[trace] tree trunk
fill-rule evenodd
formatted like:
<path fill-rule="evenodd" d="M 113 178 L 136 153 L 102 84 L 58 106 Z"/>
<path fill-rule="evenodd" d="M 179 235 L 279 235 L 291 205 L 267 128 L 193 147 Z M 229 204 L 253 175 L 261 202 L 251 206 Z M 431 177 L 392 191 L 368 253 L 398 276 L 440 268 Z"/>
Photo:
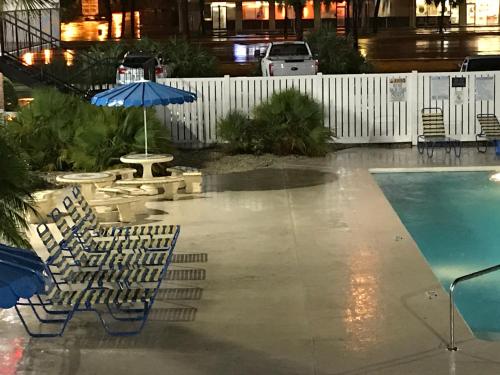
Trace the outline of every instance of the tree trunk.
<path fill-rule="evenodd" d="M 351 10 L 350 12 L 351 4 L 351 0 L 346 0 L 345 3 L 345 18 L 344 22 L 345 26 L 345 34 L 346 36 L 350 34 L 351 30 L 351 16 L 350 18 Z"/>
<path fill-rule="evenodd" d="M 136 38 L 135 21 L 135 13 L 136 7 L 135 0 L 130 0 L 130 9 L 131 13 L 130 20 L 131 24 L 130 26 L 131 34 L 131 38 L 134 39 Z"/>
<path fill-rule="evenodd" d="M 295 21 L 296 39 L 299 40 L 303 40 L 303 27 L 302 22 L 303 10 L 304 6 L 300 3 L 300 4 L 297 3 L 293 5 L 295 16 Z"/>
<path fill-rule="evenodd" d="M 373 33 L 375 33 L 375 35 L 378 31 L 378 17 L 380 6 L 380 4 L 381 0 L 376 0 L 374 11 L 373 20 Z"/>
<path fill-rule="evenodd" d="M 353 10 L 352 20 L 353 20 L 352 24 L 352 28 L 353 46 L 357 51 L 358 47 L 358 25 L 359 21 L 360 1 L 358 0 L 353 0 L 352 4 Z"/>
<path fill-rule="evenodd" d="M 184 35 L 189 36 L 189 30 L 188 9 L 188 4 L 187 0 L 177 0 L 178 9 L 179 21 L 179 33 Z"/>
<path fill-rule="evenodd" d="M 113 22 L 111 4 L 111 0 L 105 0 L 104 2 L 106 15 L 107 25 L 107 39 L 112 39 L 112 28 Z"/>
<path fill-rule="evenodd" d="M 189 19 L 189 7 L 188 0 L 183 0 L 182 3 L 182 8 L 184 24 L 185 35 L 188 37 L 190 36 Z"/>
<path fill-rule="evenodd" d="M 4 77 L 2 73 L 0 73 L 0 112 L 6 111 L 5 110 L 5 101 L 4 90 L 4 86 L 3 81 L 4 83 Z M 0 122 L 3 122 L 3 118 L 2 121 Z M 4 125 L 3 123 L 2 125 Z"/>
<path fill-rule="evenodd" d="M 200 31 L 202 35 L 205 35 L 206 33 L 205 23 L 204 20 L 204 16 L 205 0 L 199 0 L 198 2 L 199 8 L 200 26 Z"/>
<path fill-rule="evenodd" d="M 446 0 L 442 0 L 441 3 L 441 13 L 439 19 L 439 32 L 440 34 L 443 33 L 444 23 L 445 10 Z"/>
<path fill-rule="evenodd" d="M 288 37 L 288 15 L 287 6 L 288 5 L 284 4 L 284 39 L 286 40 Z"/>
<path fill-rule="evenodd" d="M 315 0 L 313 1 L 314 17 L 314 30 L 319 30 L 321 27 L 322 20 L 321 19 L 321 0 Z"/>
<path fill-rule="evenodd" d="M 121 0 L 121 34 L 120 38 L 123 39 L 125 38 L 125 34 L 126 30 L 125 26 L 126 22 L 126 11 L 127 9 L 126 4 L 126 0 Z"/>
<path fill-rule="evenodd" d="M 271 31 L 275 31 L 276 27 L 276 21 L 275 6 L 275 2 L 274 0 L 270 0 L 268 1 L 269 7 L 269 30 Z"/>

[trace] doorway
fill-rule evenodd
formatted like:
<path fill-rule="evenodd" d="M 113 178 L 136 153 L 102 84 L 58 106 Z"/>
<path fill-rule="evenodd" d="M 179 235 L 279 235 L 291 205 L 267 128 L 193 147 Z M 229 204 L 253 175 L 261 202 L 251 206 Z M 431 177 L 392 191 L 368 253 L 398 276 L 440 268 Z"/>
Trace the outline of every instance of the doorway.
<path fill-rule="evenodd" d="M 336 7 L 336 12 L 337 28 L 345 28 L 346 7 L 345 4 L 346 3 L 338 3 Z"/>
<path fill-rule="evenodd" d="M 467 19 L 466 21 L 467 25 L 475 25 L 476 23 L 476 4 L 474 3 L 468 3 L 466 4 L 467 14 Z"/>
<path fill-rule="evenodd" d="M 227 7 L 225 6 L 217 5 L 213 5 L 211 9 L 212 11 L 212 24 L 213 30 L 226 30 L 227 28 Z"/>

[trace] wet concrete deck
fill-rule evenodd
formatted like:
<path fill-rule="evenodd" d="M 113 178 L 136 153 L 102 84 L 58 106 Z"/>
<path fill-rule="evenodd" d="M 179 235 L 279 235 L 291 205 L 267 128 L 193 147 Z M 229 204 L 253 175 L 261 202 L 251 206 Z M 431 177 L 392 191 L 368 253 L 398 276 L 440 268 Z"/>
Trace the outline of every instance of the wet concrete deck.
<path fill-rule="evenodd" d="M 106 336 L 94 315 L 81 315 L 71 323 L 63 339 L 29 339 L 12 310 L 0 312 L 0 374 L 218 374 L 495 374 L 500 372 L 499 343 L 475 340 L 462 322 L 458 322 L 457 337 L 461 351 L 452 354 L 445 349 L 448 332 L 448 299 L 440 285 L 370 174 L 367 168 L 457 165 L 500 165 L 493 152 L 481 156 L 475 149 L 465 149 L 460 160 L 438 152 L 432 160 L 418 156 L 415 149 L 364 148 L 340 151 L 323 159 L 298 159 L 274 169 L 223 176 L 212 176 L 207 181 L 207 191 L 202 198 L 170 202 L 152 202 L 150 220 L 182 224 L 182 232 L 177 247 L 178 253 L 204 253 L 207 257 L 193 257 L 197 263 L 176 263 L 173 268 L 180 276 L 164 283 L 164 288 L 184 289 L 184 299 L 176 298 L 175 291 L 166 290 L 156 304 L 153 314 L 141 336 L 118 338 Z"/>

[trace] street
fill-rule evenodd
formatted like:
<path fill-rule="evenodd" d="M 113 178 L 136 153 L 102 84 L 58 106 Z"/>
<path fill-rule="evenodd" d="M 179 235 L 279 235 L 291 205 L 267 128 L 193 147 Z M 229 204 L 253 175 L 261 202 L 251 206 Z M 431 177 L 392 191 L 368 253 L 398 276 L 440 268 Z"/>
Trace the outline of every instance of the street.
<path fill-rule="evenodd" d="M 480 54 L 500 54 L 500 27 L 496 26 L 483 27 L 451 28 L 441 35 L 434 29 L 429 28 L 411 29 L 405 28 L 381 30 L 377 35 L 368 35 L 359 37 L 359 45 L 360 51 L 373 66 L 374 72 L 405 72 L 414 70 L 423 71 L 455 71 L 465 56 Z M 219 60 L 221 74 L 240 75 L 250 75 L 255 74 L 258 59 L 254 56 L 256 49 L 265 49 L 267 44 L 274 40 L 283 40 L 283 35 L 276 33 L 256 33 L 232 36 L 225 35 L 201 37 L 191 37 L 192 42 L 198 44 L 212 52 Z M 72 40 L 62 41 L 67 48 L 79 48 L 99 42 L 96 30 L 96 38 L 89 38 L 89 31 L 76 28 Z M 77 37 L 81 30 L 81 38 Z M 289 36 L 290 41 L 295 37 Z"/>

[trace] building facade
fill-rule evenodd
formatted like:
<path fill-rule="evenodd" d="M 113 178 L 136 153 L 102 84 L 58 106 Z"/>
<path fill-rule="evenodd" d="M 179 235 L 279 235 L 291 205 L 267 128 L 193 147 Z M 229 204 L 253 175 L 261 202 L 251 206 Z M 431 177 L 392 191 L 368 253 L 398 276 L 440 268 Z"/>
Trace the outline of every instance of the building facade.
<path fill-rule="evenodd" d="M 276 1 L 216 0 L 207 0 L 203 11 L 204 21 L 207 28 L 216 31 L 274 30 L 282 27 L 286 19 L 293 20 L 294 14 L 292 7 L 285 8 Z M 424 0 L 381 0 L 378 21 L 381 27 L 392 27 L 396 26 L 419 27 L 433 26 L 437 24 L 441 9 L 432 5 L 427 5 Z M 467 0 L 455 8 L 445 10 L 446 25 L 477 26 L 500 25 L 500 0 Z M 344 26 L 347 14 L 346 2 L 334 2 L 328 7 L 318 1 L 316 8 L 319 8 L 320 17 L 315 13 L 315 5 L 313 0 L 307 0 L 303 16 L 305 27 L 311 27 L 320 23 L 329 23 L 339 27 Z M 367 25 L 373 21 L 374 0 L 367 0 L 361 13 L 362 24 Z M 195 20 L 191 16 L 191 21 Z"/>

